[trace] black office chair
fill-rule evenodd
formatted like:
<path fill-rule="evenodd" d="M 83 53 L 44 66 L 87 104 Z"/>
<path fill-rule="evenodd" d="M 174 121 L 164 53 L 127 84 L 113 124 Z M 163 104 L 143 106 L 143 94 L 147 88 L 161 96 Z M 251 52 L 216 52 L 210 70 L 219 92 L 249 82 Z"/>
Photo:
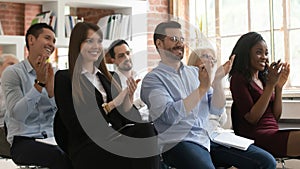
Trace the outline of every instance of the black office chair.
<path fill-rule="evenodd" d="M 5 133 L 5 131 L 4 127 L 0 127 L 0 160 L 5 160 L 7 161 L 11 159 L 10 150 L 10 145 L 7 141 Z"/>
<path fill-rule="evenodd" d="M 292 159 L 299 160 L 300 158 L 300 157 L 279 157 L 275 158 L 278 163 L 281 163 L 282 169 L 286 169 L 286 165 L 285 161 L 290 160 L 294 160 Z"/>
<path fill-rule="evenodd" d="M 300 120 L 298 119 L 281 119 L 278 121 L 279 129 L 280 130 L 284 130 L 289 129 L 300 130 Z M 282 169 L 285 169 L 285 161 L 293 159 L 295 159 L 299 160 L 300 158 L 300 157 L 277 157 L 276 160 L 279 163 L 281 163 Z"/>
<path fill-rule="evenodd" d="M 0 131 L 1 129 L 0 134 L 0 157 L 5 159 L 9 159 L 11 158 L 10 151 L 10 145 L 7 141 L 6 138 L 6 134 L 5 134 L 6 132 L 4 127 L 0 127 Z"/>
<path fill-rule="evenodd" d="M 10 152 L 10 145 L 7 141 L 6 139 L 7 133 L 7 128 L 5 123 L 4 122 L 4 127 L 0 129 L 0 130 L 4 130 L 4 134 L 1 134 L 0 137 L 0 141 L 1 139 L 0 144 L 1 142 L 0 146 L 1 148 L 0 155 L 0 159 L 7 160 L 11 160 L 12 158 Z M 48 168 L 33 165 L 29 165 L 15 164 L 21 169 L 46 169 Z"/>

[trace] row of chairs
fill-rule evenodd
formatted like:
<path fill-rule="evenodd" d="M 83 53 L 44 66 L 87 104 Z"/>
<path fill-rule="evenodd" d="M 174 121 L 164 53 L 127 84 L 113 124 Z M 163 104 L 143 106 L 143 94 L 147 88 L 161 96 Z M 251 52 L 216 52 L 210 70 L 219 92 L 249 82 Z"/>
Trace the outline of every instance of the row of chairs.
<path fill-rule="evenodd" d="M 1 128 L 0 127 L 1 132 L 0 130 L 0 160 L 11 160 L 11 157 L 9 151 L 10 147 L 8 142 L 6 141 L 6 137 L 3 131 L 5 129 Z M 287 157 L 284 157 L 280 158 L 276 158 L 277 162 L 281 164 L 282 168 L 283 169 L 285 169 L 286 168 L 285 163 L 286 160 L 295 159 L 299 159 L 297 158 Z M 21 169 L 47 169 L 42 167 L 31 165 L 21 165 L 15 164 Z M 161 168 L 164 169 L 176 169 L 174 168 L 169 166 L 162 161 L 162 165 Z"/>

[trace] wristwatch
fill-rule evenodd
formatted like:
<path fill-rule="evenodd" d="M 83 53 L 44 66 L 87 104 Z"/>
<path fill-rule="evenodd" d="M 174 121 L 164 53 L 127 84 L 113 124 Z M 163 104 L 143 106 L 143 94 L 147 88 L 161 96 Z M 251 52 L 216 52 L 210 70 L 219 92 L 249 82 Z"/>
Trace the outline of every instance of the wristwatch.
<path fill-rule="evenodd" d="M 46 84 L 41 82 L 36 79 L 35 80 L 34 82 L 40 86 L 43 87 L 47 86 L 46 85 Z"/>

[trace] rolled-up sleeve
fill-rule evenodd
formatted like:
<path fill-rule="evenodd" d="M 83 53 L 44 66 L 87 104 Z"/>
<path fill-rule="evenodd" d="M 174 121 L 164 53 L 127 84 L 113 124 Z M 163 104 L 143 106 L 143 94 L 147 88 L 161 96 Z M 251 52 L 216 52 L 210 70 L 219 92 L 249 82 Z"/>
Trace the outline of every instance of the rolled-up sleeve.
<path fill-rule="evenodd" d="M 212 97 L 214 94 L 218 94 L 213 92 L 213 88 L 211 86 L 207 93 L 208 100 L 209 106 L 209 110 L 210 114 L 217 115 L 219 116 L 220 115 L 225 111 L 225 104 L 224 107 L 220 108 L 218 108 L 214 106 L 213 105 L 211 99 L 212 101 Z"/>

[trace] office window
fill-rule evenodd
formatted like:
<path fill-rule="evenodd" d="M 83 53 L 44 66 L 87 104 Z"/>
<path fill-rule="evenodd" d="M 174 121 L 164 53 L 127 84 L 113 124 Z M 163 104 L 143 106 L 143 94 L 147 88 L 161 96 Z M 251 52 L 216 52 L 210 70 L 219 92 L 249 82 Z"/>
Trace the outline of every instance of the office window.
<path fill-rule="evenodd" d="M 224 63 L 229 57 L 236 42 L 241 35 L 251 31 L 254 31 L 262 34 L 267 43 L 269 50 L 269 61 L 276 61 L 279 59 L 290 63 L 291 67 L 291 71 L 289 79 L 284 89 L 284 93 L 292 93 L 296 96 L 300 97 L 300 80 L 299 76 L 300 72 L 300 43 L 298 43 L 300 36 L 300 0 L 234 0 L 192 0 L 195 5 L 191 7 L 193 15 L 190 21 L 197 26 L 201 21 L 201 31 L 213 44 L 217 50 L 218 58 L 218 64 Z M 229 83 L 227 79 L 225 86 L 229 88 Z"/>

